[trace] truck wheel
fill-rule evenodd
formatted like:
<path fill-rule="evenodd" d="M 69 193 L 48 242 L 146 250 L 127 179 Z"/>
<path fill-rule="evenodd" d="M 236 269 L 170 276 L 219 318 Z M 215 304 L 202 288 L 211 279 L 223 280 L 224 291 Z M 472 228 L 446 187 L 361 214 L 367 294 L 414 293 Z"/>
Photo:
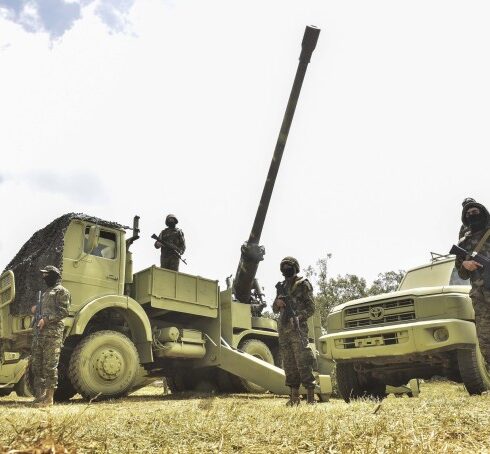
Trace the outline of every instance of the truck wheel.
<path fill-rule="evenodd" d="M 267 345 L 263 341 L 256 339 L 248 339 L 243 341 L 239 344 L 238 349 L 253 356 L 262 360 L 272 365 L 275 365 L 274 357 L 271 351 Z M 247 380 L 238 377 L 239 387 L 243 393 L 243 391 L 250 393 L 265 393 L 267 390 Z"/>
<path fill-rule="evenodd" d="M 168 375 L 166 378 L 168 387 L 170 390 L 172 394 L 183 392 L 187 390 L 183 378 L 182 374 L 177 373 L 169 377 Z"/>
<path fill-rule="evenodd" d="M 236 387 L 234 382 L 234 378 L 238 378 L 223 370 L 220 369 L 216 371 L 216 380 L 218 387 L 220 393 L 232 393 L 236 391 Z"/>
<path fill-rule="evenodd" d="M 469 394 L 474 395 L 480 394 L 485 391 L 490 390 L 490 375 L 484 359 L 478 346 L 470 349 L 461 349 L 457 351 L 458 365 L 462 380 Z"/>
<path fill-rule="evenodd" d="M 337 363 L 336 372 L 337 384 L 339 392 L 345 402 L 349 402 L 353 399 L 361 398 L 365 397 L 370 398 L 382 399 L 387 396 L 385 391 L 386 387 L 383 383 L 376 381 L 371 381 L 359 376 L 358 372 L 355 371 L 353 363 Z"/>
<path fill-rule="evenodd" d="M 58 367 L 58 384 L 55 390 L 54 397 L 55 401 L 60 402 L 67 401 L 73 397 L 77 392 L 74 387 L 69 377 L 69 367 L 70 359 L 73 349 L 69 348 L 63 348 L 61 352 L 60 359 Z"/>
<path fill-rule="evenodd" d="M 133 385 L 140 365 L 138 353 L 132 341 L 124 335 L 115 331 L 105 330 L 96 332 L 83 339 L 75 348 L 70 360 L 69 371 L 70 379 L 75 389 L 84 397 L 89 399 L 98 396 L 105 398 L 112 398 L 127 395 Z"/>
<path fill-rule="evenodd" d="M 27 368 L 26 371 L 20 380 L 15 384 L 14 389 L 18 397 L 32 397 L 33 395 L 31 388 L 30 379 L 30 375 L 29 368 Z"/>

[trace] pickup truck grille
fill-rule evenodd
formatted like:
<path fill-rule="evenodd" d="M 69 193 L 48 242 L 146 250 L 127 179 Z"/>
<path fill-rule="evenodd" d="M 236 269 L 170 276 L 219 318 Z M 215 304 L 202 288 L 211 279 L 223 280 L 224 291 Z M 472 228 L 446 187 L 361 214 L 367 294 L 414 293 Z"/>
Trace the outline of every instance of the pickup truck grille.
<path fill-rule="evenodd" d="M 369 327 L 369 326 L 378 325 L 389 323 L 393 323 L 415 319 L 415 313 L 414 302 L 411 298 L 384 302 L 375 302 L 347 308 L 343 311 L 344 327 L 346 328 Z"/>
<path fill-rule="evenodd" d="M 390 332 L 379 335 L 371 335 L 348 338 L 335 339 L 335 347 L 339 349 L 350 349 L 380 346 L 402 344 L 409 341 L 408 331 L 404 330 L 397 332 Z"/>

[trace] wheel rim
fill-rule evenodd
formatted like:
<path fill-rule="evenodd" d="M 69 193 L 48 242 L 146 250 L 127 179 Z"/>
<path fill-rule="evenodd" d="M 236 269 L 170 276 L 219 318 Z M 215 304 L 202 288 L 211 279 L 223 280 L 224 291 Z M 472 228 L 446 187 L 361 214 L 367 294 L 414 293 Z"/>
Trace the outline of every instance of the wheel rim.
<path fill-rule="evenodd" d="M 95 370 L 99 377 L 104 380 L 111 381 L 116 380 L 121 373 L 123 366 L 124 361 L 122 355 L 117 351 L 113 349 L 100 349 L 94 357 L 93 360 L 95 364 Z"/>
<path fill-rule="evenodd" d="M 90 357 L 87 371 L 91 379 L 96 381 L 97 383 L 110 385 L 115 384 L 120 381 L 128 374 L 127 367 L 124 357 L 121 351 L 113 346 L 107 346 L 107 345 L 97 349 Z"/>

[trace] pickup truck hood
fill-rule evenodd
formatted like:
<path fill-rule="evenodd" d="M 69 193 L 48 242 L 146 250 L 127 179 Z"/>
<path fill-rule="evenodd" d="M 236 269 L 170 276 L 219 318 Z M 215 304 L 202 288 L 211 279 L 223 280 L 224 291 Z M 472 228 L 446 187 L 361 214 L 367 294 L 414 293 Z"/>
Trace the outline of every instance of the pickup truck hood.
<path fill-rule="evenodd" d="M 346 302 L 334 307 L 333 311 L 340 311 L 347 307 L 361 304 L 377 302 L 386 300 L 390 300 L 413 297 L 419 297 L 445 293 L 461 293 L 468 294 L 472 286 L 464 285 L 460 285 L 456 286 L 452 285 L 450 286 L 423 287 L 376 295 Z"/>

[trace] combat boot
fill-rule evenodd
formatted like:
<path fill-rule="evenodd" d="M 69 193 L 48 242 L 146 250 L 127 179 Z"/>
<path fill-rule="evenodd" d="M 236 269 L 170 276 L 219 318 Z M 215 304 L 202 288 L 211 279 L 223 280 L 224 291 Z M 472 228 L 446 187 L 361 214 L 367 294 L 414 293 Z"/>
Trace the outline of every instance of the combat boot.
<path fill-rule="evenodd" d="M 34 396 L 35 398 L 29 403 L 33 405 L 34 405 L 38 404 L 43 401 L 45 397 L 46 391 L 45 389 L 36 389 L 34 392 Z"/>
<path fill-rule="evenodd" d="M 290 398 L 287 402 L 286 405 L 289 406 L 296 406 L 300 404 L 299 388 L 295 388 L 291 387 Z"/>
<path fill-rule="evenodd" d="M 53 405 L 54 392 L 54 388 L 50 388 L 46 390 L 45 398 L 34 406 L 41 408 L 42 407 L 48 407 Z"/>
<path fill-rule="evenodd" d="M 314 391 L 316 390 L 313 388 L 308 388 L 307 391 L 307 404 L 316 404 L 315 395 Z"/>

